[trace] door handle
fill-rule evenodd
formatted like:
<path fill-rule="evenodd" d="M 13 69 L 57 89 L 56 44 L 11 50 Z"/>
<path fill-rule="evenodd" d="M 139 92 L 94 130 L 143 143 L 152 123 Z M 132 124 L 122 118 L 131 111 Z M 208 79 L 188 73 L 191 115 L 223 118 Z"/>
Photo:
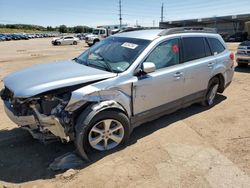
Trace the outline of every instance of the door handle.
<path fill-rule="evenodd" d="M 174 77 L 180 77 L 184 74 L 181 72 L 176 72 L 174 75 Z"/>
<path fill-rule="evenodd" d="M 183 73 L 181 72 L 176 72 L 173 77 L 177 80 L 179 80 L 182 76 L 183 78 Z"/>
<path fill-rule="evenodd" d="M 209 62 L 208 65 L 208 67 L 212 68 L 215 63 L 213 62 Z"/>

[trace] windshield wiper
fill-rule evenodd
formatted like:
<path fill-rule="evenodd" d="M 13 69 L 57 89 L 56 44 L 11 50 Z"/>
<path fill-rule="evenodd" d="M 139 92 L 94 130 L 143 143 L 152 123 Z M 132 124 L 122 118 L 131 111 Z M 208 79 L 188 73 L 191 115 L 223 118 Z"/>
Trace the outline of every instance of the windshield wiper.
<path fill-rule="evenodd" d="M 73 59 L 71 59 L 77 63 L 87 65 L 88 67 L 88 63 L 76 57 Z"/>
<path fill-rule="evenodd" d="M 108 62 L 108 60 L 102 56 L 101 55 L 101 54 L 93 52 L 92 51 L 93 54 L 98 56 L 101 58 L 97 58 L 99 59 L 94 62 L 99 62 L 99 64 L 104 65 L 105 65 L 106 69 L 107 70 L 111 72 L 114 72 L 112 68 Z M 87 63 L 89 66 L 90 62 L 88 61 L 89 59 L 90 53 L 90 49 L 88 53 Z M 100 62 L 104 62 L 104 64 L 102 63 Z"/>

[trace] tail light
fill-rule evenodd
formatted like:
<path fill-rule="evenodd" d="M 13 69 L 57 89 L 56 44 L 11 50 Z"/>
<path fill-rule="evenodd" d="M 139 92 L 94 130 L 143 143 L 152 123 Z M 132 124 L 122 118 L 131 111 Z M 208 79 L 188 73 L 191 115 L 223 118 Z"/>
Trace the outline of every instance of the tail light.
<path fill-rule="evenodd" d="M 235 53 L 231 52 L 229 57 L 230 57 L 231 60 L 234 60 L 234 54 Z"/>

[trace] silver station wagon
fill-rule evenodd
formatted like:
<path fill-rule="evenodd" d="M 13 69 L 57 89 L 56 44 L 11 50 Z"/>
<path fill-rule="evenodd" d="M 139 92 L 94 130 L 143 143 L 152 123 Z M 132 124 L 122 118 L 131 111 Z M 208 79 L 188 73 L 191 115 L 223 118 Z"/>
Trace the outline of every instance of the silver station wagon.
<path fill-rule="evenodd" d="M 163 30 L 146 30 L 123 33 L 111 36 L 93 46 L 72 60 L 33 66 L 29 68 L 10 74 L 4 78 L 4 88 L 1 92 L 1 97 L 4 102 L 5 110 L 10 119 L 19 126 L 29 131 L 34 138 L 46 141 L 53 139 L 59 139 L 64 142 L 74 141 L 78 152 L 83 158 L 87 159 L 86 153 L 93 151 L 102 151 L 114 149 L 128 141 L 131 132 L 137 126 L 179 109 L 186 107 L 194 103 L 200 103 L 207 106 L 213 105 L 217 92 L 222 93 L 227 86 L 231 83 L 234 71 L 233 66 L 234 55 L 230 53 L 221 37 L 210 28 L 174 28 Z"/>

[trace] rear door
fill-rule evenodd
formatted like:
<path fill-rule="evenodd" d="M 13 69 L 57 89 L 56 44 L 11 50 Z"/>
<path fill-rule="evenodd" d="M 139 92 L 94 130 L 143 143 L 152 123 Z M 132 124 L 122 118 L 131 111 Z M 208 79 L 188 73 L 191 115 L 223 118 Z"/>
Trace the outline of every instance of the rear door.
<path fill-rule="evenodd" d="M 216 60 L 213 56 L 210 49 L 207 41 L 205 37 L 197 36 L 192 36 L 190 37 L 182 37 L 183 55 L 182 59 L 185 70 L 184 92 L 185 96 L 184 103 L 189 102 L 203 96 L 205 91 L 207 88 L 212 72 L 212 70 L 216 62 Z"/>
<path fill-rule="evenodd" d="M 218 73 L 218 70 L 220 70 L 219 74 L 220 73 L 222 73 L 224 77 L 225 84 L 226 84 L 232 80 L 233 74 L 234 73 L 233 66 L 233 61 L 230 57 L 230 53 L 231 53 L 228 49 L 227 51 L 224 43 L 223 45 L 223 39 L 218 40 L 220 39 L 218 38 L 209 37 L 207 38 L 213 55 L 216 60 L 216 64 L 214 67 L 214 74 Z"/>
<path fill-rule="evenodd" d="M 106 29 L 101 29 L 100 32 L 100 38 L 103 39 L 107 37 Z"/>

